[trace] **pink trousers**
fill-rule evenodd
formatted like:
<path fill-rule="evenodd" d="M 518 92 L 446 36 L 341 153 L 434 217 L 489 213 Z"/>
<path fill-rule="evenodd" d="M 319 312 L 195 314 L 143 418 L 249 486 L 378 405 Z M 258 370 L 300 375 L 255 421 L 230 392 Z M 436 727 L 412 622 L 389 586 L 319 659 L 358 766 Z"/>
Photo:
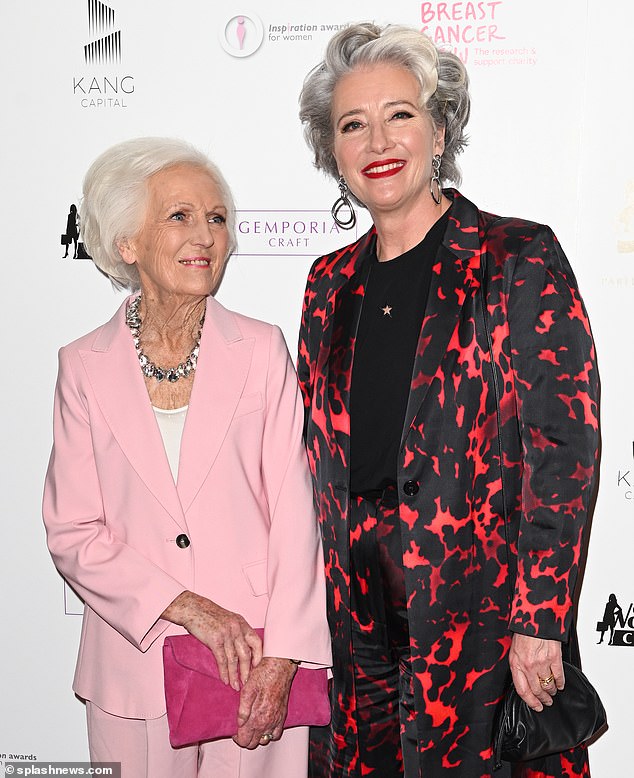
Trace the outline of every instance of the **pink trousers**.
<path fill-rule="evenodd" d="M 121 778 L 226 778 L 307 778 L 308 728 L 287 729 L 279 741 L 251 750 L 240 748 L 230 738 L 176 749 L 169 745 L 167 716 L 147 720 L 122 718 L 108 713 L 88 701 L 86 705 L 89 747 L 91 762 L 120 762 L 122 766 Z"/>

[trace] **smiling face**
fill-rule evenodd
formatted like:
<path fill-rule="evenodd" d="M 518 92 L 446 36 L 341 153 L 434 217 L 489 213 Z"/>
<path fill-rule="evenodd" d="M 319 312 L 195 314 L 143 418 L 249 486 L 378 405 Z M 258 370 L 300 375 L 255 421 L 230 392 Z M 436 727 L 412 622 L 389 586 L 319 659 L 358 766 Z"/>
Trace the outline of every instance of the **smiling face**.
<path fill-rule="evenodd" d="M 332 113 L 334 128 L 334 155 L 340 172 L 346 180 L 350 189 L 368 208 L 373 217 L 383 212 L 401 211 L 408 213 L 420 206 L 428 209 L 433 203 L 429 190 L 433 156 L 444 151 L 444 130 L 436 130 L 427 111 L 420 107 L 420 86 L 415 76 L 409 70 L 390 64 L 381 64 L 355 70 L 342 77 L 336 85 L 333 96 Z"/>
<path fill-rule="evenodd" d="M 118 247 L 124 261 L 137 267 L 140 278 L 142 291 L 146 298 L 160 302 L 175 297 L 197 297 L 206 296 L 215 290 L 221 278 L 225 264 L 229 237 L 226 223 L 227 213 L 219 187 L 205 169 L 189 165 L 179 165 L 160 171 L 149 178 L 147 204 L 143 226 L 135 237 L 122 242 Z"/>

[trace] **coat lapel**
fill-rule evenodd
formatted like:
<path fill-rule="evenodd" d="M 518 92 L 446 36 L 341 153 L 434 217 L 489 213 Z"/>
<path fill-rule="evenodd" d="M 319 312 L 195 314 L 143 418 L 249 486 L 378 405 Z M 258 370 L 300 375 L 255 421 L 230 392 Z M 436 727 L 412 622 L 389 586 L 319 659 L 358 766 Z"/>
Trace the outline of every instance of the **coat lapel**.
<path fill-rule="evenodd" d="M 230 424 L 245 384 L 251 362 L 254 340 L 243 338 L 234 315 L 211 297 L 207 300 L 207 309 L 200 348 L 200 353 L 182 440 L 177 487 L 183 509 L 187 511 L 205 480 L 217 456 Z"/>
<path fill-rule="evenodd" d="M 186 523 L 165 452 L 163 443 L 139 366 L 130 332 L 125 322 L 125 301 L 112 319 L 98 331 L 91 349 L 79 351 L 88 377 L 100 408 L 111 431 L 132 467 L 161 504 L 182 528 L 186 528 Z"/>
<path fill-rule="evenodd" d="M 480 240 L 478 229 L 478 209 L 455 190 L 447 189 L 444 193 L 454 200 L 449 222 L 434 264 L 428 297 L 415 358 L 402 438 L 403 444 L 445 355 L 466 299 L 479 286 Z M 337 290 L 334 301 L 333 328 L 328 365 L 328 405 L 336 444 L 344 466 L 349 465 L 350 401 L 350 389 L 355 342 L 370 266 L 370 257 L 377 238 L 373 228 L 357 246 L 357 253 L 345 268 L 350 274 L 348 280 Z"/>
<path fill-rule="evenodd" d="M 478 212 L 475 206 L 456 192 L 456 190 L 445 190 L 445 195 L 455 198 L 442 244 L 439 248 L 433 268 L 428 298 L 416 352 L 401 444 L 403 445 L 410 429 L 414 423 L 429 388 L 440 367 L 466 299 L 479 286 L 480 244 L 478 229 Z"/>
<path fill-rule="evenodd" d="M 358 246 L 358 252 L 352 263 L 348 265 L 351 274 L 347 281 L 338 289 L 334 301 L 332 333 L 329 353 L 327 382 L 328 392 L 328 405 L 335 443 L 344 469 L 349 466 L 350 436 L 350 392 L 355 343 L 365 291 L 371 265 L 370 261 L 375 241 L 375 234 L 372 229 Z"/>

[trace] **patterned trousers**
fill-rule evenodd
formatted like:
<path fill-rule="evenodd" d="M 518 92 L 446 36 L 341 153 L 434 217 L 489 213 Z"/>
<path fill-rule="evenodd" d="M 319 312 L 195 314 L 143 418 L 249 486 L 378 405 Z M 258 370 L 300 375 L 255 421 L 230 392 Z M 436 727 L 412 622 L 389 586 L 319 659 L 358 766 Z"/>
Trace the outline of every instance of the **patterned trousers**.
<path fill-rule="evenodd" d="M 396 487 L 389 487 L 380 493 L 352 497 L 350 518 L 350 562 L 351 582 L 352 642 L 359 748 L 358 776 L 382 778 L 418 778 L 419 773 L 411 675 L 409 636 Z"/>

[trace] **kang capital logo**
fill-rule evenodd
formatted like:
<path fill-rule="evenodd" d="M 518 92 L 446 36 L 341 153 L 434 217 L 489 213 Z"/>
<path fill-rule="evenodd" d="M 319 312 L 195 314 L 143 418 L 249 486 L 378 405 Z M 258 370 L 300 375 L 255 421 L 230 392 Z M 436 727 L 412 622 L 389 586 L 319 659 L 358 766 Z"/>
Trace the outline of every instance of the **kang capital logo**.
<path fill-rule="evenodd" d="M 121 62 L 121 29 L 115 29 L 115 10 L 98 0 L 87 0 L 88 24 L 90 36 L 97 39 L 84 45 L 84 57 L 86 64 L 98 64 Z"/>
<path fill-rule="evenodd" d="M 126 109 L 131 96 L 135 91 L 134 76 L 121 71 L 122 57 L 122 33 L 117 12 L 114 8 L 98 0 L 85 0 L 88 41 L 82 44 L 84 72 L 73 76 L 72 81 L 73 93 L 82 108 L 91 109 Z"/>
<path fill-rule="evenodd" d="M 634 468 L 631 464 L 618 469 L 616 482 L 619 490 L 623 496 L 627 501 L 634 501 Z M 634 461 L 634 440 L 632 443 L 632 458 Z"/>

